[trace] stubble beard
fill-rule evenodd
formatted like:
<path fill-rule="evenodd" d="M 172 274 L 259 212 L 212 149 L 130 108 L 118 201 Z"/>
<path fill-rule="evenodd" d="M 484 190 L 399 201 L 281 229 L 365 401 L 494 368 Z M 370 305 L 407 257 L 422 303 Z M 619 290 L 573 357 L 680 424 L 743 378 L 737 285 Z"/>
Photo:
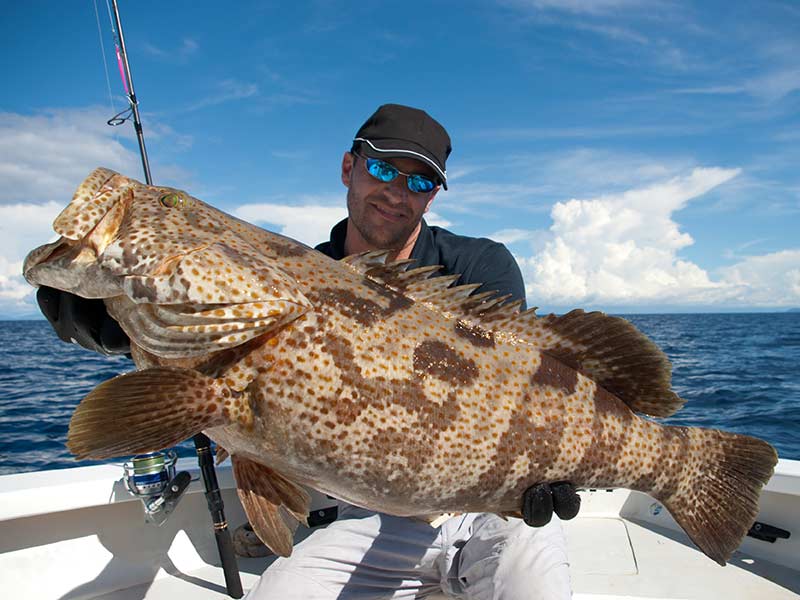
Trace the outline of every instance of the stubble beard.
<path fill-rule="evenodd" d="M 416 227 L 416 223 L 405 224 L 393 228 L 389 230 L 385 228 L 379 229 L 369 223 L 364 214 L 366 207 L 366 201 L 361 203 L 362 210 L 353 210 L 355 204 L 348 193 L 349 218 L 356 229 L 364 240 L 371 246 L 377 249 L 390 250 L 401 250 L 405 245 Z"/>

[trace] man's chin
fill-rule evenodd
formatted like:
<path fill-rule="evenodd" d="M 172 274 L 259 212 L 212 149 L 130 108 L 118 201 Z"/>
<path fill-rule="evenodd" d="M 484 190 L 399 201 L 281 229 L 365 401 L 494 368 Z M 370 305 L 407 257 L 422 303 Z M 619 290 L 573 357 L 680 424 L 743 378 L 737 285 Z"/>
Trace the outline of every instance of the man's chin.
<path fill-rule="evenodd" d="M 387 250 L 398 251 L 403 248 L 403 243 L 397 241 L 393 239 L 389 240 L 371 239 L 372 240 L 367 240 L 370 245 L 371 246 L 381 250 Z"/>
<path fill-rule="evenodd" d="M 361 231 L 362 237 L 372 246 L 382 249 L 398 249 L 404 246 L 413 231 L 413 227 L 410 231 L 406 228 L 400 230 L 393 228 L 388 232 L 385 221 L 379 224 L 373 222 L 365 231 Z"/>

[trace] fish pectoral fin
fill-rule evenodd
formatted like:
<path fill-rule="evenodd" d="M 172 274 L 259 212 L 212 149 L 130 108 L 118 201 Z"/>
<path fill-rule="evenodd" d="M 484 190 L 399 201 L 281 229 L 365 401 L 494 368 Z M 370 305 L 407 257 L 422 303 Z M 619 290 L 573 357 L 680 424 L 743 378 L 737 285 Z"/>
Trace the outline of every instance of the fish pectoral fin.
<path fill-rule="evenodd" d="M 306 519 L 310 505 L 310 497 L 306 491 L 279 473 L 266 466 L 246 458 L 234 455 L 232 461 L 234 474 L 237 484 L 237 491 L 250 523 L 258 536 L 274 553 L 280 556 L 291 556 L 293 542 L 293 533 L 299 523 L 307 524 Z"/>
<path fill-rule="evenodd" d="M 278 300 L 229 306 L 219 305 L 161 305 L 146 303 L 138 304 L 123 295 L 106 300 L 106 305 L 109 313 L 136 344 L 148 352 L 162 358 L 183 358 L 207 355 L 214 352 L 238 346 L 259 336 L 274 331 L 305 313 L 307 308 L 289 301 Z"/>
<path fill-rule="evenodd" d="M 101 459 L 152 452 L 175 445 L 209 427 L 230 423 L 230 409 L 233 404 L 242 404 L 222 382 L 209 378 L 194 370 L 174 367 L 156 367 L 119 376 L 98 385 L 79 404 L 72 416 L 69 427 L 67 446 L 79 459 Z"/>

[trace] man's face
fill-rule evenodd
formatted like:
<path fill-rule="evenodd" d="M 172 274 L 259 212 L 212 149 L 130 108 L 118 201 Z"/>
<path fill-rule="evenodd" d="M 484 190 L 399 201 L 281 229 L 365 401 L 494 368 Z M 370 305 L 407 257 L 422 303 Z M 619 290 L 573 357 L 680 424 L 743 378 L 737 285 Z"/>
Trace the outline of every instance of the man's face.
<path fill-rule="evenodd" d="M 348 189 L 347 202 L 350 223 L 354 226 L 365 242 L 375 249 L 402 249 L 415 231 L 438 191 L 438 187 L 428 193 L 415 193 L 408 189 L 406 176 L 400 175 L 388 183 L 377 180 L 368 173 L 365 167 L 365 160 L 346 151 L 343 158 L 342 169 L 342 181 Z M 420 161 L 408 158 L 388 158 L 384 160 L 406 173 L 427 175 L 435 180 L 436 176 L 432 168 Z"/>

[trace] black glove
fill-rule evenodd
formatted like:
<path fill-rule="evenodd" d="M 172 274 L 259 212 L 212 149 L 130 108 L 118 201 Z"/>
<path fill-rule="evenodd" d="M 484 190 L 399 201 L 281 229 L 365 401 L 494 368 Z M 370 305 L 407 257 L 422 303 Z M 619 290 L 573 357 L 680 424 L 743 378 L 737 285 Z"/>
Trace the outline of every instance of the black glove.
<path fill-rule="evenodd" d="M 48 320 L 61 340 L 76 343 L 86 348 L 105 355 L 130 354 L 130 340 L 116 321 L 109 316 L 102 300 L 84 298 L 52 288 L 41 286 L 37 292 L 37 301 L 42 312 Z"/>
<path fill-rule="evenodd" d="M 573 518 L 578 514 L 581 500 L 574 486 L 568 482 L 555 482 L 551 483 L 541 483 L 530 487 L 523 493 L 522 506 L 522 513 L 525 523 L 533 527 L 541 527 L 550 522 L 554 511 L 561 520 L 568 520 Z"/>

